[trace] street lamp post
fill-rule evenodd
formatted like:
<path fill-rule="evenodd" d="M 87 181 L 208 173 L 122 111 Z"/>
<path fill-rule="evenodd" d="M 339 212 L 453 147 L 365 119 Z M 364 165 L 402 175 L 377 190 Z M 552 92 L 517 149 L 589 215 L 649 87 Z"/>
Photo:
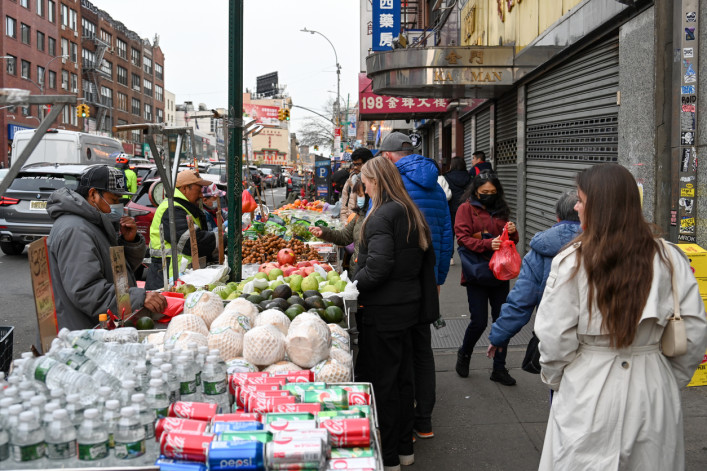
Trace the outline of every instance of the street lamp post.
<path fill-rule="evenodd" d="M 334 52 L 335 56 L 337 72 L 337 87 L 336 114 L 336 126 L 340 128 L 341 121 L 340 112 L 340 74 L 341 68 L 340 64 L 338 60 L 338 55 L 335 48 L 333 44 L 325 35 L 320 32 L 312 30 L 309 30 L 305 27 L 299 31 L 312 34 L 318 34 L 324 38 L 331 46 Z"/>
<path fill-rule="evenodd" d="M 48 66 L 54 61 L 58 59 L 65 59 L 71 57 L 68 55 L 60 55 L 62 56 L 57 56 L 49 60 L 45 65 L 42 71 L 42 76 L 37 78 L 39 82 L 34 84 L 40 89 L 40 94 L 44 96 L 45 85 L 44 87 L 45 82 L 44 79 Z M 40 114 L 40 118 L 44 118 L 43 106 L 39 105 Z"/>

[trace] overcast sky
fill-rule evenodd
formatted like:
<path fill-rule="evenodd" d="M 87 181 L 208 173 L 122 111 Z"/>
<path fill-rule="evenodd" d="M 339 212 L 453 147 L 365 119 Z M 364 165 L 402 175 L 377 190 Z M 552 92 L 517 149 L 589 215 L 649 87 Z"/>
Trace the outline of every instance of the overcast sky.
<path fill-rule="evenodd" d="M 341 95 L 345 103 L 349 93 L 352 106 L 357 101 L 357 80 L 359 65 L 359 0 L 244 0 L 244 87 L 255 91 L 256 76 L 278 71 L 280 83 L 285 84 L 294 104 L 322 111 L 328 99 L 336 97 L 336 72 L 334 52 L 328 42 L 320 36 L 299 32 L 303 27 L 321 32 L 334 44 L 341 66 Z M 91 0 L 93 4 L 144 38 L 153 39 L 155 34 L 160 35 L 160 46 L 165 56 L 165 88 L 176 94 L 176 103 L 187 101 L 206 104 L 208 108 L 226 107 L 228 98 L 228 0 Z M 291 111 L 293 130 L 310 114 L 306 111 L 295 108 Z"/>

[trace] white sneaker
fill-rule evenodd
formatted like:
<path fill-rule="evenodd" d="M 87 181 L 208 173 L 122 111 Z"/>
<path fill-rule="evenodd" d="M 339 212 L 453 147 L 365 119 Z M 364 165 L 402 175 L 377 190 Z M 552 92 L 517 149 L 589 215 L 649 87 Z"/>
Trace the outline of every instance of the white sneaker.
<path fill-rule="evenodd" d="M 409 454 L 411 455 L 399 455 L 400 464 L 404 466 L 408 466 L 413 465 L 415 460 L 414 458 L 414 454 Z"/>

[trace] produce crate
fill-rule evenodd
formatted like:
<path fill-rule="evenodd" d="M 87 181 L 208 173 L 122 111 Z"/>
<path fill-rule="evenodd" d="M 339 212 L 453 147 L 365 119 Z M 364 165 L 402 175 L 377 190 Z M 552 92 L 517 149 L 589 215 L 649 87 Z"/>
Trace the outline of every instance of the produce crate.
<path fill-rule="evenodd" d="M 14 327 L 0 326 L 0 371 L 4 372 L 6 376 L 8 375 L 13 355 L 13 335 Z"/>

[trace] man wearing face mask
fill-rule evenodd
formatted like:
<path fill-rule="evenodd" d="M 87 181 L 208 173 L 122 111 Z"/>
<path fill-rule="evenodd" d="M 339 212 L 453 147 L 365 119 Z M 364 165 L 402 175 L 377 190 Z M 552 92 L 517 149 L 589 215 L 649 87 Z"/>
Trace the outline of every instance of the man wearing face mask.
<path fill-rule="evenodd" d="M 54 192 L 47 203 L 47 210 L 54 223 L 47 241 L 52 283 L 57 314 L 58 328 L 65 327 L 72 330 L 94 328 L 98 323 L 98 315 L 109 310 L 118 314 L 115 289 L 110 259 L 110 247 L 123 246 L 128 270 L 130 299 L 133 311 L 146 308 L 154 312 L 163 312 L 167 303 L 163 296 L 137 287 L 133 272 L 142 261 L 146 250 L 144 238 L 137 232 L 137 227 L 133 218 L 123 216 L 122 195 L 128 195 L 124 174 L 120 170 L 104 165 L 97 165 L 88 168 L 82 175 L 75 191 L 65 187 Z"/>
<path fill-rule="evenodd" d="M 218 199 L 226 195 L 226 192 L 219 189 L 215 182 L 210 185 L 202 188 L 203 206 L 207 222 L 207 229 L 210 231 L 215 231 L 217 227 Z M 227 218 L 224 214 L 224 220 Z"/>

